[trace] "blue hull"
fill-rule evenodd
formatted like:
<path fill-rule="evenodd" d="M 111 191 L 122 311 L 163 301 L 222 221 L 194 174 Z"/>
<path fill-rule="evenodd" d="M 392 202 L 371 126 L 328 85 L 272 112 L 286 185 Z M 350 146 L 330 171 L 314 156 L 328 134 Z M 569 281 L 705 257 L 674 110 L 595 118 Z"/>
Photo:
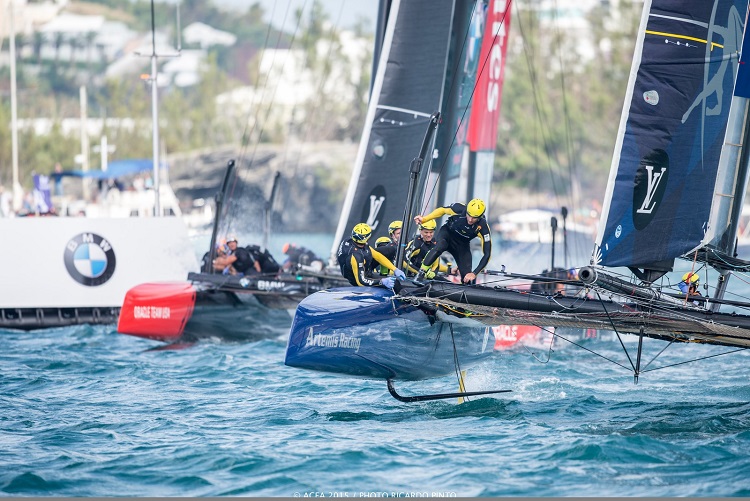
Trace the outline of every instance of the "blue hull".
<path fill-rule="evenodd" d="M 452 316 L 439 312 L 434 317 L 408 303 L 393 299 L 392 291 L 377 287 L 347 287 L 317 292 L 304 299 L 298 306 L 293 320 L 286 353 L 285 364 L 294 367 L 366 378 L 410 380 L 426 379 L 456 373 L 456 359 L 460 367 L 464 369 L 492 355 L 494 339 L 489 328 L 474 320 Z"/>

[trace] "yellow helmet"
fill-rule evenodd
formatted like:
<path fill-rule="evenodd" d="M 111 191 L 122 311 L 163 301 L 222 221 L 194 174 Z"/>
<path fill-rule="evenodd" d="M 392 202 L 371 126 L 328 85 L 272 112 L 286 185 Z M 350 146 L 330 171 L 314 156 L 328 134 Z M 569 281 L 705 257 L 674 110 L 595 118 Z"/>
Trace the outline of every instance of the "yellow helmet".
<path fill-rule="evenodd" d="M 365 223 L 360 223 L 355 225 L 352 231 L 352 240 L 358 243 L 363 244 L 367 242 L 371 236 L 372 231 L 369 225 Z"/>
<path fill-rule="evenodd" d="M 402 221 L 398 220 L 396 221 L 391 222 L 388 228 L 389 235 L 391 235 L 398 229 L 402 229 L 403 224 Z"/>
<path fill-rule="evenodd" d="M 698 285 L 699 281 L 699 277 L 697 273 L 692 272 L 688 272 L 683 275 L 682 280 L 684 282 L 691 285 Z"/>
<path fill-rule="evenodd" d="M 419 224 L 419 229 L 421 230 L 425 230 L 434 231 L 436 228 L 436 221 L 434 220 L 429 220 Z"/>
<path fill-rule="evenodd" d="M 384 236 L 383 237 L 379 237 L 376 241 L 376 248 L 381 246 L 390 244 L 392 240 L 388 237 Z"/>
<path fill-rule="evenodd" d="M 467 205 L 467 214 L 472 217 L 477 218 L 483 216 L 486 208 L 486 205 L 483 200 L 479 199 L 472 199 Z"/>

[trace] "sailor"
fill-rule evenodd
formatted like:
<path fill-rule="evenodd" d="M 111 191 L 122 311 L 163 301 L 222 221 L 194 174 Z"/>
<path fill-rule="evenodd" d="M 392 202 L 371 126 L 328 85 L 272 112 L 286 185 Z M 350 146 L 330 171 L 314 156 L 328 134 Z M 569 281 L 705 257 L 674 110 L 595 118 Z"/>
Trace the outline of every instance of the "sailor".
<path fill-rule="evenodd" d="M 296 271 L 300 266 L 309 267 L 315 271 L 322 271 L 324 264 L 323 260 L 312 251 L 302 246 L 292 243 L 285 243 L 282 248 L 282 251 L 287 257 L 282 264 L 283 271 L 288 272 Z"/>
<path fill-rule="evenodd" d="M 386 245 L 385 240 L 377 239 L 382 245 L 376 246 L 379 252 L 392 262 L 395 263 L 398 246 L 403 224 L 401 220 L 390 222 L 388 229 L 389 236 L 388 237 L 389 241 Z M 381 269 L 381 273 L 386 270 Z"/>
<path fill-rule="evenodd" d="M 698 290 L 700 283 L 699 275 L 694 272 L 687 272 L 682 276 L 682 280 L 678 285 L 681 291 L 689 296 L 702 296 Z"/>
<path fill-rule="evenodd" d="M 406 262 L 407 274 L 413 276 L 417 274 L 423 262 L 426 255 L 436 246 L 436 242 L 433 237 L 436 228 L 436 224 L 435 220 L 430 220 L 418 225 L 419 235 L 407 245 L 406 252 Z M 450 267 L 442 264 L 436 259 L 431 268 L 432 271 L 438 271 L 450 273 Z"/>
<path fill-rule="evenodd" d="M 368 245 L 367 243 L 372 234 L 370 226 L 365 223 L 360 223 L 354 226 L 350 238 L 341 242 L 337 254 L 337 259 L 342 275 L 354 286 L 372 286 L 381 284 L 390 289 L 395 285 L 395 278 L 404 280 L 406 275 L 382 254 Z M 375 278 L 368 276 L 371 269 L 373 259 L 394 273 L 394 277 L 390 276 Z"/>
<path fill-rule="evenodd" d="M 401 235 L 403 224 L 402 220 L 397 220 L 390 223 L 388 229 L 389 236 L 391 240 L 393 245 L 397 245 L 399 241 Z"/>
<path fill-rule="evenodd" d="M 215 244 L 214 257 L 213 264 L 209 262 L 210 252 L 206 252 L 203 256 L 201 262 L 201 273 L 209 273 L 218 271 L 222 271 L 216 269 L 216 258 L 222 257 L 226 256 L 227 250 L 226 244 L 223 240 Z"/>
<path fill-rule="evenodd" d="M 382 254 L 388 258 L 392 263 L 395 258 L 395 253 L 393 259 L 389 258 L 387 254 L 388 250 L 397 248 L 393 244 L 391 237 L 382 236 L 384 237 L 379 237 L 376 241 L 375 249 Z M 372 272 L 380 274 L 382 276 L 386 276 L 390 274 L 390 270 L 386 267 L 382 265 L 377 261 L 373 260 L 372 265 Z"/>
<path fill-rule="evenodd" d="M 246 248 L 238 247 L 238 241 L 236 235 L 229 235 L 226 240 L 228 249 L 226 255 L 217 257 L 214 261 L 214 270 L 219 271 L 223 274 L 237 275 L 242 276 L 252 272 L 248 270 L 254 269 L 255 272 L 260 273 L 261 271 L 260 263 L 254 259 L 250 252 Z"/>
<path fill-rule="evenodd" d="M 278 273 L 281 267 L 276 260 L 270 253 L 268 250 L 260 246 L 251 244 L 245 247 L 246 249 L 251 255 L 254 261 L 254 267 L 250 270 L 250 274 L 258 273 L 266 275 L 272 275 Z"/>
<path fill-rule="evenodd" d="M 443 252 L 448 251 L 455 259 L 463 282 L 470 284 L 475 282 L 477 274 L 481 272 L 488 264 L 491 254 L 491 236 L 488 224 L 484 216 L 486 205 L 481 199 L 473 199 L 468 204 L 456 203 L 449 206 L 439 207 L 426 216 L 419 215 L 414 218 L 414 222 L 421 225 L 428 221 L 434 220 L 444 215 L 449 215 L 448 220 L 443 224 L 438 232 L 436 245 L 425 257 L 415 281 L 420 281 L 424 278 L 432 278 L 436 275 L 432 268 L 433 264 Z M 472 259 L 470 247 L 470 241 L 476 237 L 480 239 L 483 255 L 478 265 L 472 270 Z"/>

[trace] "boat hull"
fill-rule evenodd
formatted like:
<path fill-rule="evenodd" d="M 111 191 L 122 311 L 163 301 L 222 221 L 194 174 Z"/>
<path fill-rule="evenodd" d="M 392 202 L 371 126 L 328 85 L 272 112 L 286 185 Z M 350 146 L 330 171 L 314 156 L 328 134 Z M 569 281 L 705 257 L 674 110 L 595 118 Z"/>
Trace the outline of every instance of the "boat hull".
<path fill-rule="evenodd" d="M 123 303 L 117 330 L 121 333 L 169 343 L 194 341 L 211 338 L 227 341 L 256 341 L 286 335 L 291 323 L 291 312 L 306 295 L 327 288 L 341 278 L 315 279 L 292 276 L 255 278 L 190 273 L 190 281 L 141 284 L 129 290 Z"/>
<path fill-rule="evenodd" d="M 378 287 L 347 287 L 327 290 L 313 294 L 302 301 L 295 312 L 286 352 L 285 364 L 292 367 L 372 379 L 417 380 L 453 374 L 491 356 L 494 342 L 488 327 L 474 320 L 456 317 L 439 312 L 429 312 L 395 299 L 392 292 Z"/>

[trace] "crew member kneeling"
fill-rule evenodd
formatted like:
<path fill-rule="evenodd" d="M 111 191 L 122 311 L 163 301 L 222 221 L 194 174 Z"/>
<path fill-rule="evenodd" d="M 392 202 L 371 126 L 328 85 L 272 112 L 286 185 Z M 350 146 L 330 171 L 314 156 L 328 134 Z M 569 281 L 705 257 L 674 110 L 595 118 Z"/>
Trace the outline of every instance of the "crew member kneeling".
<path fill-rule="evenodd" d="M 397 268 L 391 261 L 376 250 L 370 247 L 367 243 L 372 234 L 370 226 L 364 223 L 359 223 L 353 228 L 351 237 L 340 244 L 337 254 L 337 260 L 343 276 L 354 286 L 372 286 L 381 284 L 390 289 L 394 286 L 395 278 L 403 280 L 405 276 L 404 272 Z M 373 278 L 368 275 L 368 271 L 372 269 L 372 263 L 373 259 L 394 273 L 394 277 Z"/>

